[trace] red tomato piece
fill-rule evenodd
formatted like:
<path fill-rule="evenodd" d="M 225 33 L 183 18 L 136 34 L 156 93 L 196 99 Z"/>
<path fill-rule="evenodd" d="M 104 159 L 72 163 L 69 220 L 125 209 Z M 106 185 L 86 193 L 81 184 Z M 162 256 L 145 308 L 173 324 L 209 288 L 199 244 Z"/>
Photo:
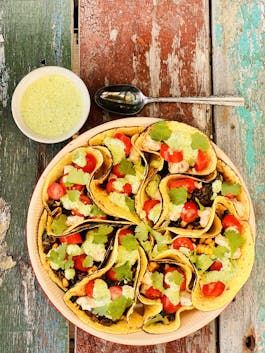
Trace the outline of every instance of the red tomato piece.
<path fill-rule="evenodd" d="M 78 191 L 83 192 L 84 188 L 84 186 L 85 185 L 75 184 L 72 186 L 67 188 L 67 189 L 72 190 L 77 190 Z"/>
<path fill-rule="evenodd" d="M 163 159 L 169 162 L 173 163 L 177 163 L 182 161 L 183 159 L 183 152 L 181 151 L 176 151 L 170 152 L 170 148 L 169 147 L 166 143 L 162 143 L 160 147 L 160 154 Z"/>
<path fill-rule="evenodd" d="M 86 295 L 91 298 L 93 297 L 93 292 L 95 281 L 96 280 L 92 280 L 88 282 L 85 287 Z"/>
<path fill-rule="evenodd" d="M 58 200 L 63 196 L 65 195 L 66 191 L 64 187 L 59 183 L 55 182 L 53 182 L 48 186 L 47 191 L 48 197 L 53 200 Z"/>
<path fill-rule="evenodd" d="M 223 282 L 219 281 L 215 282 L 213 282 L 206 284 L 202 286 L 202 292 L 204 296 L 213 297 L 217 297 L 221 295 L 224 291 L 225 289 L 225 285 Z"/>
<path fill-rule="evenodd" d="M 159 200 L 155 200 L 149 199 L 151 200 L 147 200 L 144 202 L 143 209 L 145 211 L 147 219 L 149 216 L 149 214 L 152 209 L 155 205 L 159 204 L 160 202 Z"/>
<path fill-rule="evenodd" d="M 235 195 L 233 194 L 228 194 L 224 196 L 229 199 L 234 199 Z"/>
<path fill-rule="evenodd" d="M 202 171 L 208 166 L 209 162 L 208 156 L 207 156 L 206 152 L 202 151 L 203 150 L 198 150 L 198 154 L 196 158 L 195 165 L 195 170 L 199 172 Z"/>
<path fill-rule="evenodd" d="M 65 243 L 69 244 L 79 244 L 83 242 L 82 238 L 80 233 L 75 233 L 64 237 L 60 237 L 59 239 L 61 243 L 67 242 Z"/>
<path fill-rule="evenodd" d="M 90 267 L 85 267 L 83 266 L 83 262 L 87 255 L 85 254 L 80 254 L 82 255 L 77 255 L 72 257 L 72 258 L 74 262 L 74 267 L 78 270 L 82 271 L 83 272 L 87 272 L 89 268 Z"/>
<path fill-rule="evenodd" d="M 127 183 L 123 186 L 123 191 L 122 193 L 126 194 L 128 197 L 132 192 L 132 188 L 131 184 Z"/>
<path fill-rule="evenodd" d="M 90 153 L 89 152 L 86 156 L 86 165 L 83 167 L 82 168 L 83 171 L 87 173 L 91 173 L 95 170 L 97 163 L 97 161 L 94 155 Z"/>
<path fill-rule="evenodd" d="M 180 291 L 182 291 L 186 289 L 186 278 L 185 274 L 181 269 L 174 267 L 168 267 L 165 272 L 164 274 L 165 276 L 168 272 L 172 272 L 176 270 L 183 276 L 183 280 L 180 286 Z M 164 281 L 164 286 L 165 288 L 169 288 L 171 286 L 169 285 Z"/>
<path fill-rule="evenodd" d="M 117 179 L 112 178 L 114 179 L 110 179 L 107 184 L 106 186 L 106 190 L 108 194 L 109 193 L 116 191 L 114 185 L 113 185 L 116 180 Z"/>
<path fill-rule="evenodd" d="M 109 287 L 110 292 L 111 296 L 111 300 L 113 301 L 114 300 L 118 297 L 122 295 L 122 287 L 120 286 L 111 286 L 113 287 Z"/>
<path fill-rule="evenodd" d="M 168 185 L 169 189 L 176 188 L 185 187 L 188 191 L 190 194 L 196 188 L 195 185 L 195 181 L 192 179 L 186 178 L 182 178 L 184 179 L 177 179 L 169 181 Z"/>
<path fill-rule="evenodd" d="M 128 156 L 131 150 L 132 146 L 131 139 L 129 137 L 122 133 L 116 133 L 114 136 L 114 138 L 116 138 L 123 142 L 123 143 L 125 147 L 125 155 Z"/>
<path fill-rule="evenodd" d="M 188 248 L 189 250 L 193 251 L 194 249 L 194 245 L 192 241 L 189 238 L 185 237 L 178 237 L 173 241 L 172 245 L 174 249 L 178 250 L 182 247 Z"/>
<path fill-rule="evenodd" d="M 116 273 L 114 269 L 112 267 L 111 269 L 107 271 L 106 275 L 108 278 L 109 279 L 113 281 L 117 281 Z"/>
<path fill-rule="evenodd" d="M 224 229 L 228 228 L 229 227 L 234 227 L 240 232 L 242 228 L 242 226 L 238 219 L 234 216 L 230 214 L 226 214 L 223 218 L 222 221 L 222 225 Z"/>
<path fill-rule="evenodd" d="M 211 271 L 219 271 L 221 270 L 223 266 L 221 261 L 217 260 L 213 262 L 209 269 Z"/>
<path fill-rule="evenodd" d="M 162 295 L 161 291 L 151 286 L 152 287 L 150 287 L 146 290 L 144 294 L 145 296 L 146 297 L 150 299 L 154 299 L 161 298 L 162 296 Z"/>
<path fill-rule="evenodd" d="M 113 166 L 112 171 L 116 176 L 120 178 L 124 178 L 126 174 L 125 174 L 121 172 L 120 172 L 119 168 L 119 164 L 117 164 Z"/>
<path fill-rule="evenodd" d="M 166 295 L 163 295 L 162 299 L 161 297 L 161 301 L 163 306 L 163 310 L 169 314 L 171 314 L 177 312 L 177 311 L 181 306 L 181 304 L 179 303 L 176 305 L 172 304 L 172 303 Z"/>
<path fill-rule="evenodd" d="M 128 235 L 134 235 L 133 231 L 132 231 L 128 229 L 121 229 L 118 234 L 118 242 L 120 246 L 121 242 L 121 238 Z"/>
<path fill-rule="evenodd" d="M 79 198 L 80 201 L 86 205 L 88 205 L 92 204 L 92 202 L 88 196 L 84 194 L 81 194 Z"/>
<path fill-rule="evenodd" d="M 83 217 L 85 216 L 78 211 L 79 210 L 73 209 L 71 211 L 72 215 L 82 217 Z"/>
<path fill-rule="evenodd" d="M 192 201 L 189 201 L 185 203 L 183 208 L 181 212 L 181 218 L 184 222 L 189 223 L 193 222 L 194 221 L 198 218 L 198 208 L 196 204 Z"/>

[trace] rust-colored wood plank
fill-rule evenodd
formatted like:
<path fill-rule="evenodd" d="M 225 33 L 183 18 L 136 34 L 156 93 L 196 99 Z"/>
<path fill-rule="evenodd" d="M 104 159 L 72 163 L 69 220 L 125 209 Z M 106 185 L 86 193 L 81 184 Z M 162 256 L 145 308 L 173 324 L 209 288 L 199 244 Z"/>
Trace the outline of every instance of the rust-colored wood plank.
<path fill-rule="evenodd" d="M 210 94 L 209 35 L 209 13 L 208 2 L 203 0 L 175 1 L 162 0 L 158 1 L 126 0 L 122 1 L 80 0 L 79 19 L 80 75 L 87 85 L 92 98 L 97 89 L 108 84 L 123 83 L 131 83 L 139 87 L 147 96 L 167 96 L 206 95 Z M 153 346 L 126 346 L 109 342 L 92 336 L 78 329 L 76 333 L 76 353 L 105 352 L 120 352 L 127 353 L 136 352 L 155 353 L 216 353 L 216 325 L 213 321 L 208 326 L 185 338 L 165 344 Z M 206 106 L 178 104 L 149 105 L 138 115 L 160 117 L 187 122 L 209 133 L 211 132 L 210 109 Z M 119 117 L 104 113 L 92 103 L 92 109 L 88 120 L 83 129 L 87 129 L 109 120 L 117 119 Z"/>
<path fill-rule="evenodd" d="M 208 2 L 203 0 L 175 1 L 162 0 L 158 1 L 144 1 L 138 0 L 112 1 L 80 0 L 80 75 L 87 85 L 92 97 L 97 89 L 105 85 L 119 83 L 131 83 L 137 86 L 148 96 L 167 96 L 206 95 L 210 93 L 209 46 L 209 20 Z M 160 117 L 188 122 L 209 132 L 209 118 L 207 106 L 162 103 L 149 105 L 138 115 Z M 102 122 L 118 117 L 105 114 L 93 104 L 90 117 L 85 128 L 92 127 Z"/>

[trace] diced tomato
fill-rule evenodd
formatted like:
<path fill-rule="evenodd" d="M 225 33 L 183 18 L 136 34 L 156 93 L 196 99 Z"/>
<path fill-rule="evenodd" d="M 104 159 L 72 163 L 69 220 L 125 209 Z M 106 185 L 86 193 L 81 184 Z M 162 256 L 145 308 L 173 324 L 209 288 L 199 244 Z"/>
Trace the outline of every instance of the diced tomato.
<path fill-rule="evenodd" d="M 84 194 L 81 194 L 79 198 L 79 199 L 83 204 L 88 205 L 92 204 L 92 202 L 88 196 Z"/>
<path fill-rule="evenodd" d="M 163 159 L 169 162 L 173 163 L 177 163 L 182 161 L 183 159 L 183 152 L 181 151 L 176 151 L 170 152 L 169 147 L 166 143 L 162 143 L 160 147 L 160 154 Z"/>
<path fill-rule="evenodd" d="M 170 180 L 168 184 L 169 189 L 176 188 L 185 187 L 188 191 L 190 194 L 196 188 L 195 185 L 195 181 L 192 179 L 186 178 L 182 178 L 184 179 L 180 179 Z"/>
<path fill-rule="evenodd" d="M 126 194 L 128 197 L 132 192 L 132 188 L 131 184 L 127 183 L 123 186 L 123 191 L 122 193 Z"/>
<path fill-rule="evenodd" d="M 125 155 L 128 156 L 131 150 L 132 146 L 131 139 L 129 137 L 122 133 L 116 133 L 114 136 L 114 138 L 116 138 L 123 142 L 123 143 L 125 147 Z"/>
<path fill-rule="evenodd" d="M 72 215 L 82 217 L 83 217 L 85 216 L 78 211 L 79 210 L 73 209 L 71 211 Z"/>
<path fill-rule="evenodd" d="M 173 267 L 172 266 L 167 268 L 164 274 L 165 276 L 168 272 L 172 272 L 177 270 L 183 277 L 183 280 L 180 286 L 180 291 L 182 291 L 186 289 L 186 277 L 184 272 L 179 268 Z M 165 288 L 169 288 L 171 286 L 169 285 L 164 281 L 164 286 Z"/>
<path fill-rule="evenodd" d="M 117 279 L 116 273 L 114 269 L 112 267 L 111 269 L 107 271 L 106 275 L 108 278 L 109 279 L 113 281 L 116 281 Z"/>
<path fill-rule="evenodd" d="M 203 171 L 208 166 L 209 162 L 208 156 L 207 156 L 206 152 L 202 151 L 203 150 L 198 150 L 198 152 L 195 163 L 195 170 L 198 172 Z"/>
<path fill-rule="evenodd" d="M 114 179 L 110 179 L 107 184 L 106 187 L 107 194 L 108 193 L 110 193 L 116 191 L 115 187 L 113 186 L 115 185 L 113 185 L 116 180 L 117 179 L 112 178 Z"/>
<path fill-rule="evenodd" d="M 163 310 L 169 314 L 171 314 L 177 312 L 181 306 L 181 304 L 179 303 L 176 305 L 172 304 L 172 303 L 166 295 L 162 295 L 164 296 L 161 299 L 161 301 L 163 306 Z"/>
<path fill-rule="evenodd" d="M 84 188 L 84 185 L 76 184 L 75 184 L 71 186 L 66 189 L 72 190 L 76 190 L 82 192 L 83 192 Z"/>
<path fill-rule="evenodd" d="M 86 165 L 83 167 L 82 168 L 83 171 L 87 173 L 91 173 L 95 170 L 97 163 L 97 161 L 94 155 L 90 153 L 89 152 L 86 156 Z"/>
<path fill-rule="evenodd" d="M 67 242 L 65 243 L 69 244 L 79 244 L 83 242 L 82 238 L 80 233 L 76 233 L 63 237 L 61 237 L 59 238 L 61 243 Z"/>
<path fill-rule="evenodd" d="M 89 268 L 87 266 L 87 268 L 83 266 L 83 262 L 87 255 L 85 254 L 80 254 L 82 255 L 77 255 L 72 257 L 72 258 L 74 262 L 74 267 L 78 270 L 82 271 L 83 272 L 87 272 Z"/>
<path fill-rule="evenodd" d="M 152 287 L 150 287 L 146 290 L 144 294 L 145 296 L 146 297 L 150 299 L 154 299 L 161 298 L 162 296 L 162 295 L 161 291 L 151 286 Z"/>
<path fill-rule="evenodd" d="M 172 245 L 174 249 L 178 250 L 182 247 L 184 247 L 192 251 L 194 250 L 194 245 L 192 241 L 189 238 L 185 237 L 178 237 L 173 241 Z"/>
<path fill-rule="evenodd" d="M 224 291 L 225 289 L 225 285 L 223 282 L 219 281 L 215 282 L 213 282 L 206 284 L 205 283 L 202 287 L 202 292 L 204 296 L 213 297 L 217 297 L 221 295 Z"/>
<path fill-rule="evenodd" d="M 224 229 L 228 228 L 229 227 L 234 227 L 239 231 L 237 232 L 241 232 L 242 226 L 238 219 L 234 216 L 230 214 L 226 214 L 223 218 L 222 221 L 222 225 Z"/>
<path fill-rule="evenodd" d="M 66 190 L 60 183 L 54 182 L 48 186 L 47 191 L 48 197 L 53 200 L 58 200 L 63 196 L 65 195 L 66 191 Z"/>
<path fill-rule="evenodd" d="M 229 199 L 234 199 L 235 195 L 230 193 L 231 194 L 226 194 L 225 197 Z"/>
<path fill-rule="evenodd" d="M 196 204 L 192 201 L 189 201 L 185 203 L 181 212 L 181 218 L 184 222 L 189 223 L 193 222 L 194 221 L 198 218 L 198 208 Z"/>
<path fill-rule="evenodd" d="M 148 217 L 149 219 L 149 214 L 151 210 L 152 210 L 154 206 L 160 203 L 160 201 L 159 200 L 155 200 L 149 199 L 151 200 L 147 200 L 144 202 L 143 209 L 145 211 L 147 219 Z"/>
<path fill-rule="evenodd" d="M 120 286 L 113 286 L 109 287 L 109 288 L 111 296 L 111 300 L 113 301 L 114 300 L 118 297 L 122 295 L 122 287 Z"/>
<path fill-rule="evenodd" d="M 86 295 L 91 298 L 93 297 L 93 292 L 95 281 L 96 280 L 90 280 L 86 285 L 85 287 Z"/>
<path fill-rule="evenodd" d="M 124 173 L 120 172 L 119 168 L 119 164 L 117 164 L 113 166 L 112 171 L 117 177 L 121 178 L 125 177 L 126 173 L 125 175 Z"/>
<path fill-rule="evenodd" d="M 133 231 L 132 231 L 128 229 L 121 229 L 118 234 L 118 242 L 120 246 L 121 242 L 121 238 L 123 237 L 131 234 L 132 235 L 134 234 Z"/>
<path fill-rule="evenodd" d="M 217 260 L 213 262 L 209 269 L 211 271 L 219 271 L 221 270 L 223 266 L 221 261 Z"/>
<path fill-rule="evenodd" d="M 131 184 L 127 183 L 123 186 L 123 191 L 121 192 L 116 190 L 114 184 L 114 182 L 117 180 L 113 178 L 114 179 L 110 179 L 107 184 L 106 189 L 107 193 L 116 192 L 123 193 L 129 196 L 132 192 L 132 188 Z"/>

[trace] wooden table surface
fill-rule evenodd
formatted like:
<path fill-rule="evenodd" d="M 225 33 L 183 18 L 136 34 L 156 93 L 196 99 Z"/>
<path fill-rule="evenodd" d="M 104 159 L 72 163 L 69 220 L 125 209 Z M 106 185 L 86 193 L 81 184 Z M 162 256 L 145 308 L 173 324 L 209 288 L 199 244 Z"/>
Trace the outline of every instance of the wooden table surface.
<path fill-rule="evenodd" d="M 211 2 L 203 0 L 122 0 L 79 0 L 79 32 L 80 64 L 76 67 L 76 53 L 72 47 L 73 11 L 73 0 L 0 0 L 0 210 L 2 197 L 10 208 L 11 219 L 8 231 L 0 233 L 0 353 L 73 353 L 73 346 L 76 353 L 104 352 L 187 353 L 218 353 L 265 352 L 265 282 L 264 278 L 265 208 L 265 116 L 265 75 L 264 2 L 252 0 L 216 0 Z M 177 104 L 149 105 L 141 112 L 141 116 L 161 117 L 187 122 L 205 131 L 234 162 L 244 177 L 253 201 L 257 225 L 256 260 L 250 279 L 234 300 L 216 320 L 188 337 L 164 344 L 140 347 L 115 344 L 96 338 L 70 326 L 69 335 L 69 324 L 50 304 L 39 287 L 30 264 L 26 246 L 25 222 L 31 195 L 38 178 L 49 161 L 68 141 L 52 145 L 39 144 L 30 140 L 19 131 L 12 118 L 10 103 L 14 89 L 21 78 L 31 70 L 44 65 L 57 65 L 71 68 L 78 72 L 87 85 L 92 96 L 97 88 L 107 84 L 126 82 L 135 84 L 148 96 L 229 94 L 242 95 L 245 99 L 245 107 L 231 108 Z M 81 132 L 106 121 L 119 118 L 102 112 L 92 104 L 90 116 Z"/>

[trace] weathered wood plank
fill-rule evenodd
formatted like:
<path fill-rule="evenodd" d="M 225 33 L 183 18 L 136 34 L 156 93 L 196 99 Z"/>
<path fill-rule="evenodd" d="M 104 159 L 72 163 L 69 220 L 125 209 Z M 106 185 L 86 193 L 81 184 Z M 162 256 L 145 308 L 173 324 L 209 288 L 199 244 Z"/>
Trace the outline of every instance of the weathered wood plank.
<path fill-rule="evenodd" d="M 220 353 L 241 352 L 265 352 L 265 304 L 264 296 L 265 290 L 264 271 L 265 209 L 264 205 L 265 195 L 265 174 L 264 170 L 265 142 L 264 132 L 265 124 L 264 114 L 265 108 L 264 92 L 265 84 L 264 64 L 265 60 L 264 21 L 264 3 L 260 1 L 232 1 L 223 0 L 212 2 L 213 6 L 213 70 L 214 94 L 234 93 L 243 95 L 245 99 L 245 107 L 235 109 L 215 108 L 215 120 L 216 140 L 218 144 L 231 158 L 245 177 L 254 205 L 257 227 L 256 250 L 256 261 L 252 275 L 246 286 L 240 292 L 236 299 L 225 311 L 220 318 Z"/>
<path fill-rule="evenodd" d="M 80 0 L 80 74 L 86 83 L 93 97 L 97 89 L 105 85 L 119 83 L 131 83 L 139 87 L 146 95 L 153 96 L 205 95 L 210 93 L 209 38 L 209 16 L 208 1 L 182 0 L 140 1 L 112 1 Z M 207 107 L 181 104 L 164 104 L 150 104 L 138 116 L 150 116 L 181 120 L 188 122 L 209 132 L 210 128 L 209 117 Z M 86 128 L 91 127 L 115 117 L 105 114 L 93 104 L 91 113 Z"/>
<path fill-rule="evenodd" d="M 16 85 L 21 78 L 31 70 L 44 64 L 70 67 L 70 49 L 71 35 L 70 31 L 71 17 L 71 0 L 64 1 L 60 0 L 35 1 L 17 0 L 0 0 L 0 71 L 1 75 L 0 94 L 0 175 L 1 179 L 0 188 L 0 194 L 11 206 L 11 223 L 6 238 L 9 253 L 14 259 L 17 265 L 7 272 L 0 288 L 0 307 L 1 317 L 0 330 L 1 340 L 0 353 L 27 352 L 68 352 L 68 329 L 66 321 L 53 309 L 36 282 L 27 254 L 25 231 L 26 215 L 30 197 L 37 179 L 50 158 L 61 148 L 62 144 L 51 146 L 40 145 L 26 138 L 18 129 L 13 121 L 10 109 L 11 96 Z"/>
<path fill-rule="evenodd" d="M 80 36 L 80 76 L 86 82 L 92 97 L 97 89 L 107 84 L 124 83 L 131 83 L 139 87 L 147 95 L 153 96 L 182 95 L 205 95 L 210 94 L 209 35 L 209 10 L 207 1 L 172 1 L 163 0 L 159 1 L 110 1 L 80 0 Z M 76 344 L 76 353 L 92 352 L 96 351 L 107 352 L 148 352 L 153 353 L 216 352 L 216 328 L 214 322 L 201 330 L 183 339 L 165 344 L 153 346 L 138 347 L 113 344 L 89 335 L 77 329 Z M 160 117 L 188 122 L 211 134 L 210 112 L 206 106 L 173 104 L 149 105 L 138 115 Z M 103 113 L 92 103 L 92 110 L 85 129 L 118 117 Z"/>

